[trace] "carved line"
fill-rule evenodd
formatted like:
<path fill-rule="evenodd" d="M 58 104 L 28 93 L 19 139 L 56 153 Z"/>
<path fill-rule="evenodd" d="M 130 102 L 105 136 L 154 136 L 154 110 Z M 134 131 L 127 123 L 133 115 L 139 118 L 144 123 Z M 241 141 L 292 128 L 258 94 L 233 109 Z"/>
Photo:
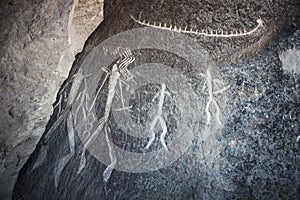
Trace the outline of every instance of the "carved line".
<path fill-rule="evenodd" d="M 107 125 L 104 129 L 106 141 L 108 146 L 109 151 L 109 155 L 111 162 L 107 167 L 103 173 L 103 180 L 106 182 L 108 182 L 109 179 L 115 166 L 117 162 L 117 161 L 113 147 L 110 144 L 108 134 L 108 127 Z"/>
<path fill-rule="evenodd" d="M 135 59 L 129 49 L 125 49 L 121 54 L 122 59 L 118 61 L 113 66 L 111 71 L 104 68 L 101 69 L 106 73 L 104 80 L 99 88 L 93 101 L 91 106 L 86 105 L 86 109 L 90 113 L 95 104 L 96 99 L 100 92 L 104 84 L 109 77 L 108 89 L 109 89 L 105 108 L 104 112 L 104 116 L 98 121 L 98 126 L 94 132 L 90 134 L 88 139 L 84 145 L 84 149 L 81 155 L 80 165 L 77 174 L 80 174 L 84 168 L 86 164 L 86 159 L 85 154 L 86 150 L 94 141 L 97 137 L 100 132 L 104 131 L 106 138 L 107 144 L 109 148 L 109 154 L 111 162 L 107 167 L 103 173 L 103 178 L 106 183 L 109 179 L 116 163 L 116 158 L 113 150 L 109 142 L 107 130 L 107 123 L 109 119 L 114 96 L 115 98 L 117 84 L 119 83 L 119 85 L 121 92 L 121 99 L 123 99 L 122 92 L 122 85 L 120 77 L 122 75 L 127 78 L 131 78 L 131 73 L 127 70 L 128 65 L 134 61 Z M 78 109 L 82 107 L 84 115 L 84 120 L 86 121 L 85 107 L 79 105 Z M 81 98 L 80 105 L 84 104 L 84 98 Z M 86 93 L 86 82 L 85 87 L 83 92 Z M 76 100 L 81 96 L 79 94 Z M 77 115 L 77 109 L 74 114 Z M 90 125 L 92 128 L 92 121 Z M 90 130 L 87 131 L 90 133 Z"/>
<path fill-rule="evenodd" d="M 213 79 L 211 74 L 211 70 L 209 67 L 205 76 L 206 80 L 203 86 L 202 91 L 204 91 L 205 87 L 207 87 L 208 93 L 208 101 L 206 105 L 205 110 L 207 117 L 207 125 L 210 125 L 212 113 L 209 111 L 212 103 L 215 108 L 215 112 L 216 121 L 219 126 L 222 126 L 221 118 L 221 111 L 219 106 L 218 103 L 214 97 L 215 94 L 219 94 L 224 92 L 225 91 L 230 88 L 230 85 L 227 86 L 221 89 L 220 90 L 217 84 L 218 83 L 224 85 L 224 83 L 216 79 Z M 217 87 L 218 91 L 214 91 L 214 87 Z"/>
<path fill-rule="evenodd" d="M 159 95 L 159 101 L 157 113 L 156 117 L 154 119 L 151 124 L 150 129 L 151 133 L 151 137 L 146 146 L 146 149 L 149 149 L 150 145 L 151 146 L 155 139 L 155 134 L 154 129 L 158 122 L 160 123 L 161 127 L 163 130 L 160 137 L 160 141 L 163 147 L 168 151 L 168 148 L 165 141 L 165 137 L 167 133 L 167 126 L 165 120 L 164 120 L 162 111 L 165 98 L 165 94 L 169 94 L 168 93 L 166 90 L 166 86 L 164 82 L 161 87 L 161 91 L 157 93 L 153 99 L 151 100 L 154 101 Z"/>
<path fill-rule="evenodd" d="M 72 113 L 70 113 L 67 119 L 67 125 L 68 135 L 69 147 L 70 153 L 65 156 L 62 158 L 60 160 L 57 166 L 55 167 L 54 172 L 54 180 L 55 188 L 59 187 L 58 186 L 61 174 L 63 171 L 68 162 L 70 161 L 71 157 L 73 157 L 75 153 L 75 146 L 74 129 L 73 118 Z"/>
<path fill-rule="evenodd" d="M 255 32 L 261 27 L 263 26 L 263 20 L 261 19 L 257 19 L 257 21 L 258 25 L 256 27 L 249 31 L 245 30 L 241 31 L 234 31 L 236 32 L 231 31 L 230 33 L 227 31 L 221 31 L 221 33 L 219 33 L 216 31 L 208 31 L 208 30 L 200 32 L 199 30 L 195 30 L 191 28 L 188 30 L 187 26 L 184 28 L 179 27 L 170 25 L 169 27 L 165 22 L 164 24 L 155 22 L 148 22 L 144 20 L 142 22 L 141 19 L 137 19 L 130 15 L 131 18 L 136 22 L 144 26 L 155 28 L 163 30 L 167 30 L 182 33 L 187 33 L 192 34 L 201 35 L 209 37 L 226 37 L 224 38 L 233 37 L 238 37 L 250 35 Z"/>

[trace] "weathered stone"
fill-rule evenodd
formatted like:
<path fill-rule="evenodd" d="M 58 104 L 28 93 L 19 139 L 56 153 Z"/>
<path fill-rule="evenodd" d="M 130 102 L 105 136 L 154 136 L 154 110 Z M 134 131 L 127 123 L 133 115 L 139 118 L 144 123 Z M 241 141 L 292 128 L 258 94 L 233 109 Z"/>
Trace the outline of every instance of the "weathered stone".
<path fill-rule="evenodd" d="M 298 49 L 289 49 L 284 52 L 285 53 L 280 54 L 280 59 L 283 64 L 283 70 L 287 72 L 288 73 L 294 74 L 296 77 L 299 73 L 300 75 L 300 69 L 299 65 L 300 61 L 300 50 Z"/>
<path fill-rule="evenodd" d="M 295 20 L 300 6 L 294 1 L 280 1 L 270 4 L 270 1 L 221 1 L 188 1 L 154 0 L 150 2 L 139 0 L 117 0 L 105 2 L 105 19 L 88 40 L 82 53 L 78 55 L 67 80 L 61 89 L 57 98 L 59 104 L 47 125 L 47 129 L 34 152 L 21 170 L 14 192 L 13 199 L 299 199 L 300 178 L 299 151 L 299 76 L 284 71 L 278 55 L 293 46 L 299 47 L 299 23 Z M 260 16 L 264 21 L 264 27 L 249 37 L 235 38 L 211 38 L 188 35 L 181 35 L 171 31 L 163 31 L 152 29 L 130 30 L 143 27 L 130 18 L 130 14 L 138 18 L 142 10 L 142 17 L 148 21 L 173 24 L 180 26 L 219 28 L 228 26 L 230 30 L 236 28 L 255 27 L 255 22 Z M 158 136 L 163 134 L 167 128 L 165 142 L 170 151 L 165 150 L 162 139 L 155 139 L 149 149 L 145 148 L 152 132 Z M 98 130 L 99 134 L 92 148 L 88 147 L 86 139 Z M 172 152 L 180 154 L 179 158 L 169 165 L 165 164 Z M 193 136 L 185 153 L 177 151 Z M 122 151 L 134 154 L 137 157 L 120 156 Z M 149 166 L 161 168 L 150 172 L 145 171 Z M 120 39 L 124 33 L 128 33 L 124 39 Z M 143 134 L 149 138 L 138 138 Z M 159 122 L 157 126 L 153 126 L 153 122 Z M 128 58 L 135 58 L 134 62 Z"/>
<path fill-rule="evenodd" d="M 70 31 L 70 37 L 72 42 L 71 47 L 75 54 L 79 53 L 81 51 L 86 40 L 89 36 L 101 22 L 103 18 L 103 14 L 102 10 L 103 6 L 103 0 L 79 0 L 79 1 L 75 8 L 71 26 Z"/>
<path fill-rule="evenodd" d="M 8 199 L 11 193 L 19 171 L 35 147 L 45 129 L 46 124 L 53 110 L 52 106 L 59 88 L 67 76 L 77 53 L 83 45 L 84 41 L 93 30 L 100 23 L 101 17 L 101 5 L 98 1 L 82 1 L 78 2 L 73 0 L 62 0 L 22 1 L 4 0 L 0 2 L 0 24 L 1 28 L 0 35 L 0 60 L 1 64 L 0 71 L 0 147 L 0 156 L 1 161 L 0 166 L 0 199 Z M 87 31 L 75 37 L 70 37 L 75 31 L 78 32 L 77 28 L 83 28 L 72 24 L 74 14 L 77 17 L 76 11 L 78 7 L 85 7 L 92 2 L 96 2 L 98 6 L 93 10 L 91 14 L 99 13 L 92 23 L 90 17 L 85 17 L 90 15 L 90 10 L 79 11 L 83 16 L 80 22 L 88 21 L 87 26 Z M 76 40 L 79 36 L 81 40 Z"/>

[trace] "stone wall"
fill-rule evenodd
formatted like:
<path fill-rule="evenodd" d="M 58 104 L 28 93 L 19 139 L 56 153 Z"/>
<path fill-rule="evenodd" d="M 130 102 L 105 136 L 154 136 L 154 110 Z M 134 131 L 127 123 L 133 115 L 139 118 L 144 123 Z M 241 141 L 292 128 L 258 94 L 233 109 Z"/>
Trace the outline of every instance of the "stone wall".
<path fill-rule="evenodd" d="M 46 124 L 53 110 L 52 104 L 55 102 L 57 92 L 62 83 L 67 77 L 70 69 L 77 53 L 81 51 L 85 41 L 89 35 L 98 26 L 102 19 L 102 0 L 44 0 L 40 1 L 34 0 L 25 1 L 3 0 L 0 3 L 0 24 L 1 28 L 0 35 L 0 127 L 0 199 L 4 199 L 9 198 L 20 169 L 34 149 L 37 143 L 45 129 Z"/>
<path fill-rule="evenodd" d="M 76 58 L 68 78 L 60 90 L 57 100 L 58 104 L 37 147 L 20 172 L 13 194 L 13 199 L 220 199 L 300 199 L 299 133 L 299 73 L 297 73 L 297 56 L 300 44 L 300 27 L 297 18 L 300 8 L 296 0 L 269 1 L 196 0 L 191 1 L 173 0 L 106 0 L 104 13 L 105 19 L 87 41 L 83 51 Z M 220 31 L 252 30 L 256 25 L 257 19 L 263 20 L 263 26 L 248 36 L 223 38 L 215 38 L 198 35 L 178 33 L 178 27 L 201 28 Z M 151 25 L 167 22 L 168 30 L 144 28 Z M 138 20 L 133 20 L 130 15 L 134 16 Z"/>

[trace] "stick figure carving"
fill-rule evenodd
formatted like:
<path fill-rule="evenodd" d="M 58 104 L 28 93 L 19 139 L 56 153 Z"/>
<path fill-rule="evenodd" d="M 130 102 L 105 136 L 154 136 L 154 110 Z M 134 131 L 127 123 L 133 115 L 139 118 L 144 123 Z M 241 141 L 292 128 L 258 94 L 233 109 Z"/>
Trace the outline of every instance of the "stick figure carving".
<path fill-rule="evenodd" d="M 146 149 L 149 149 L 155 139 L 155 134 L 154 129 L 159 122 L 159 124 L 161 127 L 162 128 L 162 132 L 160 136 L 160 141 L 164 148 L 164 149 L 168 151 L 168 148 L 165 141 L 165 137 L 167 133 L 167 126 L 165 120 L 163 116 L 163 111 L 162 111 L 165 98 L 165 94 L 170 95 L 166 90 L 166 86 L 163 82 L 161 88 L 160 92 L 158 92 L 152 100 L 154 102 L 155 99 L 159 98 L 158 107 L 155 118 L 153 120 L 150 126 L 151 137 L 147 145 L 146 144 Z"/>
<path fill-rule="evenodd" d="M 90 107 L 83 108 L 83 110 L 87 110 L 89 114 L 94 107 L 96 100 L 107 80 L 108 80 L 108 93 L 104 112 L 104 116 L 100 119 L 95 130 L 91 133 L 91 129 L 87 130 L 88 134 L 88 138 L 84 145 L 84 150 L 82 154 L 79 168 L 77 174 L 81 173 L 86 164 L 85 152 L 88 147 L 94 142 L 97 137 L 99 133 L 104 132 L 109 151 L 109 155 L 111 162 L 107 167 L 103 173 L 103 178 L 106 183 L 110 177 L 115 165 L 117 161 L 115 156 L 114 151 L 110 144 L 108 133 L 110 129 L 107 123 L 109 120 L 110 113 L 112 109 L 112 104 L 116 94 L 117 93 L 116 88 L 119 82 L 119 87 L 121 95 L 120 98 L 123 99 L 122 94 L 122 83 L 120 77 L 123 76 L 128 80 L 133 78 L 131 74 L 127 69 L 128 65 L 132 63 L 135 59 L 129 49 L 125 51 L 122 51 L 121 55 L 121 59 L 118 60 L 113 66 L 111 70 L 106 69 L 102 68 L 102 69 L 106 74 L 103 81 L 98 89 Z M 85 111 L 84 112 L 84 116 L 86 116 Z M 89 126 L 87 127 L 92 127 L 92 124 Z M 94 119 L 95 117 L 91 118 Z"/>

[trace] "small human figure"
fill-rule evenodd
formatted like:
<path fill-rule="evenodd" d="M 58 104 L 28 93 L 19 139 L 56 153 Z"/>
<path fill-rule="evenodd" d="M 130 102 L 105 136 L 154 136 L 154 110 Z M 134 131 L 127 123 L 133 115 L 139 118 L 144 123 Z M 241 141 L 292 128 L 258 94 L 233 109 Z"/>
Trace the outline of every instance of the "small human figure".
<path fill-rule="evenodd" d="M 165 120 L 163 116 L 162 110 L 164 102 L 166 91 L 166 86 L 164 82 L 161 87 L 161 88 L 160 92 L 156 94 L 152 101 L 154 101 L 160 94 L 159 98 L 158 109 L 156 115 L 151 124 L 150 129 L 151 133 L 151 137 L 148 143 L 145 148 L 147 149 L 151 146 L 155 139 L 155 134 L 154 129 L 157 124 L 158 123 L 159 123 L 162 129 L 162 132 L 160 136 L 160 141 L 164 148 L 168 151 L 168 148 L 165 141 L 165 137 L 167 133 L 167 126 Z"/>

